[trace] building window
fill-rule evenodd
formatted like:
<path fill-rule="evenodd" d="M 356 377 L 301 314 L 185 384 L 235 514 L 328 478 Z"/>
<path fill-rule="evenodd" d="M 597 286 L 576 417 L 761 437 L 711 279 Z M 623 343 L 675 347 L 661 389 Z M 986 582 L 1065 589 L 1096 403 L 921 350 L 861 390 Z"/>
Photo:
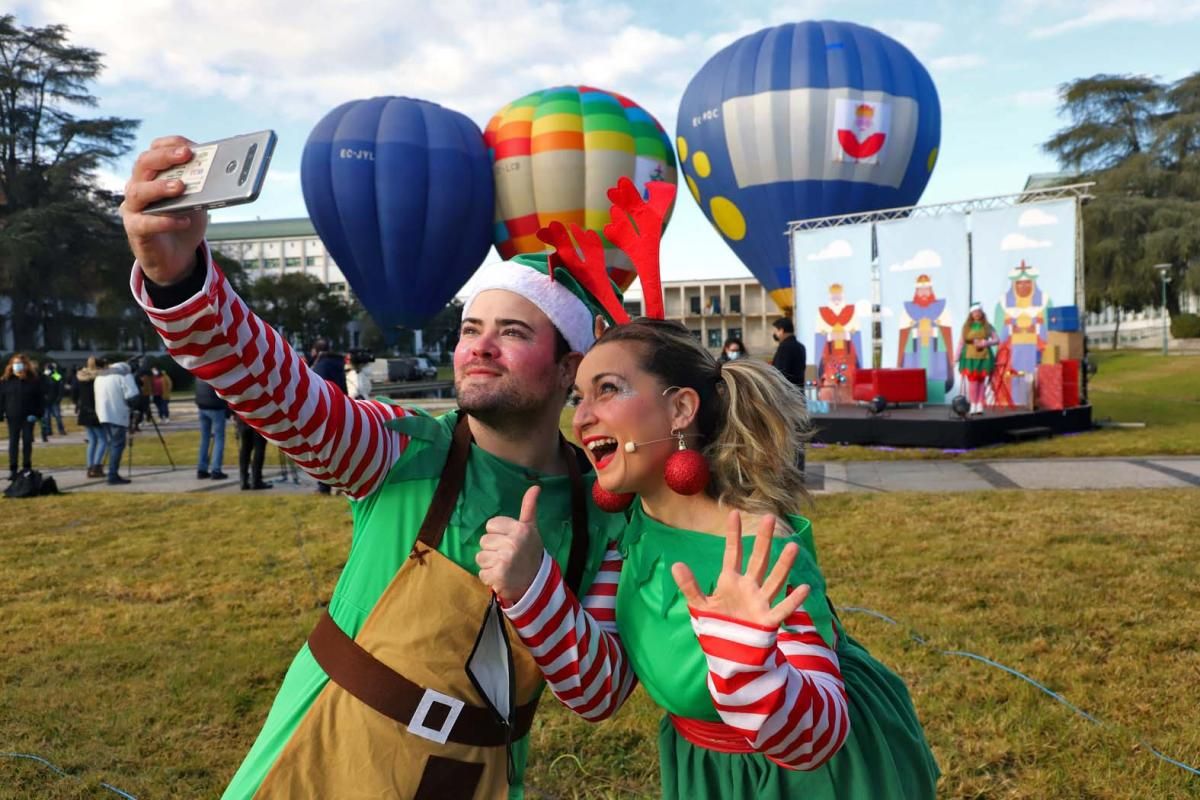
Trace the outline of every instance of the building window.
<path fill-rule="evenodd" d="M 718 328 L 710 328 L 707 333 L 707 343 L 709 348 L 719 348 L 723 346 L 722 331 Z"/>
<path fill-rule="evenodd" d="M 304 263 L 306 267 L 314 267 L 318 265 L 318 258 L 315 256 L 306 256 L 304 259 Z"/>
<path fill-rule="evenodd" d="M 728 339 L 736 339 L 740 341 L 742 340 L 742 328 L 738 327 L 730 327 L 728 330 Z"/>
<path fill-rule="evenodd" d="M 284 263 L 285 267 L 291 268 L 295 267 L 297 268 L 301 266 L 301 259 L 298 257 L 288 257 L 284 259 Z"/>
<path fill-rule="evenodd" d="M 280 269 L 280 258 L 267 258 L 263 260 L 263 264 L 264 268 L 269 269 Z"/>
<path fill-rule="evenodd" d="M 333 282 L 329 284 L 329 285 L 332 290 L 337 293 L 342 294 L 346 293 L 346 283 L 342 282 Z"/>
<path fill-rule="evenodd" d="M 701 314 L 701 297 L 697 295 L 689 298 L 689 306 L 692 314 Z M 699 338 L 698 334 L 697 330 L 697 338 Z"/>
<path fill-rule="evenodd" d="M 708 309 L 710 309 L 709 313 L 719 315 L 722 313 L 721 308 L 721 301 L 719 295 L 713 295 L 709 297 Z"/>
<path fill-rule="evenodd" d="M 631 318 L 642 316 L 642 302 L 635 300 L 627 301 L 623 304 L 626 312 Z"/>
<path fill-rule="evenodd" d="M 729 294 L 728 299 L 729 309 L 730 313 L 741 314 L 741 299 L 740 294 Z"/>
<path fill-rule="evenodd" d="M 696 341 L 702 341 L 702 331 L 699 329 L 691 329 L 689 331 Z"/>

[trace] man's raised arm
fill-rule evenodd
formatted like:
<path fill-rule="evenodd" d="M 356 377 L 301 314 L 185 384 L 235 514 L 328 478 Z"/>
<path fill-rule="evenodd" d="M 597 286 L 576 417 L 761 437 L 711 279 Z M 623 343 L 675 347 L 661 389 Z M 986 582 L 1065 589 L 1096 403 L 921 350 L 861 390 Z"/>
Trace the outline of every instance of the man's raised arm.
<path fill-rule="evenodd" d="M 192 143 L 181 137 L 159 138 L 137 159 L 121 210 L 128 238 L 136 260 L 131 278 L 131 289 L 175 360 L 195 375 L 211 384 L 245 422 L 275 443 L 313 478 L 345 489 L 353 497 L 364 497 L 379 485 L 406 445 L 405 438 L 384 427 L 388 420 L 404 414 L 401 408 L 373 401 L 355 401 L 311 371 L 303 360 L 274 329 L 253 314 L 224 278 L 203 241 L 207 223 L 203 210 L 179 216 L 158 216 L 142 213 L 148 203 L 183 193 L 179 181 L 155 181 L 160 171 L 190 160 Z"/>

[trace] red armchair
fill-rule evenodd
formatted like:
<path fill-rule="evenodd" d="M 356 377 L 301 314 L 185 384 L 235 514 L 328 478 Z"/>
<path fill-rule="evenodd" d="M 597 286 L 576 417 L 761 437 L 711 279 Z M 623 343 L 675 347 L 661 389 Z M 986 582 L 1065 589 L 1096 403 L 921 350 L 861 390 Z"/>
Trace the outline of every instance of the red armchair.
<path fill-rule="evenodd" d="M 904 403 L 925 403 L 927 398 L 927 389 L 924 369 L 861 369 L 857 371 L 853 391 L 853 399 L 857 401 L 870 402 L 875 396 L 883 396 L 889 404 Z"/>

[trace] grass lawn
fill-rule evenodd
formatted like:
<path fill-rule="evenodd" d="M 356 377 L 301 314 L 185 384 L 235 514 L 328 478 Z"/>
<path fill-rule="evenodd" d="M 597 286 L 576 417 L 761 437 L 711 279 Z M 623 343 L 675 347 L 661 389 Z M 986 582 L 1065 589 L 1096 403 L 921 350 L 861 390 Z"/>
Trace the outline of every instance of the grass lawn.
<path fill-rule="evenodd" d="M 1110 456 L 1178 455 L 1200 453 L 1200 356 L 1174 356 L 1165 358 L 1155 351 L 1092 351 L 1100 369 L 1088 385 L 1095 421 L 1146 422 L 1145 429 L 1102 429 L 1075 435 L 977 449 L 965 455 L 970 458 L 1087 457 Z M 910 448 L 894 450 L 878 450 L 867 447 L 831 445 L 812 449 L 809 459 L 813 461 L 853 460 L 880 460 L 949 457 L 939 449 Z"/>
<path fill-rule="evenodd" d="M 977 652 L 1027 673 L 1112 725 L 1094 726 L 1020 680 L 963 657 L 942 655 L 909 639 L 909 631 L 862 614 L 843 613 L 848 629 L 906 680 L 944 773 L 941 798 L 1180 798 L 1200 795 L 1200 779 L 1156 759 L 1136 743 L 1143 737 L 1164 753 L 1190 764 L 1200 764 L 1200 728 L 1195 723 L 1200 677 L 1200 617 L 1195 610 L 1200 568 L 1194 553 L 1200 490 L 998 493 L 950 495 L 841 495 L 819 499 L 814 514 L 820 557 L 836 604 L 872 608 L 912 626 L 937 649 Z M 328 597 L 350 542 L 350 521 L 343 501 L 308 497 L 261 497 L 76 495 L 8 503 L 0 554 L 0 620 L 0 751 L 41 755 L 82 780 L 62 778 L 35 762 L 0 757 L 0 798 L 112 798 L 101 780 L 140 798 L 213 797 L 219 793 L 256 735 L 283 674 Z M 655 738 L 658 714 L 640 691 L 612 722 L 588 727 L 547 700 L 535 729 L 529 780 L 535 798 L 657 797 Z M 914 521 L 882 527 L 880 519 Z"/>

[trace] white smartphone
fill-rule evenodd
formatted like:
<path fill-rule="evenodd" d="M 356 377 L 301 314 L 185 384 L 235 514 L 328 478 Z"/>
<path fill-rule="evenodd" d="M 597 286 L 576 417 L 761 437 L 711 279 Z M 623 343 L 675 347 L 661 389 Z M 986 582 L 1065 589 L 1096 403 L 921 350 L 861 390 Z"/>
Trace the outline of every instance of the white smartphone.
<path fill-rule="evenodd" d="M 262 188 L 276 141 L 275 131 L 265 130 L 192 146 L 193 158 L 186 163 L 163 171 L 156 176 L 156 180 L 176 179 L 184 182 L 185 190 L 181 195 L 151 203 L 142 211 L 149 214 L 170 214 L 202 209 L 213 209 L 252 202 L 257 199 Z"/>

